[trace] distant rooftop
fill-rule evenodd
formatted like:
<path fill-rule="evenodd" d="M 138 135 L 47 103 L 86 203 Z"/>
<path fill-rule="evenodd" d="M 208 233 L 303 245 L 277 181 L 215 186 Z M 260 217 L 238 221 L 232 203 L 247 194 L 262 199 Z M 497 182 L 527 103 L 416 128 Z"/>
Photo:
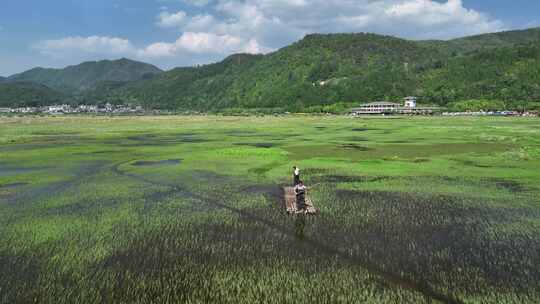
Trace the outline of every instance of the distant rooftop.
<path fill-rule="evenodd" d="M 390 105 L 394 106 L 398 106 L 401 104 L 384 101 L 381 101 L 379 102 L 373 102 L 360 105 L 363 106 L 382 106 L 386 105 L 390 106 Z"/>

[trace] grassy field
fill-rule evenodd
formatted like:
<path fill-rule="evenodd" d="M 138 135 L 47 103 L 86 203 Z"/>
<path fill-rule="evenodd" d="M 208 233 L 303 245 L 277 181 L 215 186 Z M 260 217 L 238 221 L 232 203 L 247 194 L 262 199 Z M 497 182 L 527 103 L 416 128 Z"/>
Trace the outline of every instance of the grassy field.
<path fill-rule="evenodd" d="M 364 119 L 295 116 L 238 118 L 208 117 L 113 117 L 0 118 L 0 303 L 352 303 L 539 303 L 540 295 L 540 119 L 477 118 L 420 118 Z M 281 186 L 291 183 L 291 166 L 299 166 L 321 215 L 314 217 L 284 215 Z"/>

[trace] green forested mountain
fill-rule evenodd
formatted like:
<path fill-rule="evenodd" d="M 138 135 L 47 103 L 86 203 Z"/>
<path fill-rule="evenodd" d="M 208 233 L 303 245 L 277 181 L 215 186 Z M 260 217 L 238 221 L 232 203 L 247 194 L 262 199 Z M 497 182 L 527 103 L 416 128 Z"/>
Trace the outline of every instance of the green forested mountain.
<path fill-rule="evenodd" d="M 141 104 L 147 107 L 173 109 L 181 108 L 188 109 L 208 109 L 212 107 L 225 108 L 234 104 L 228 102 L 228 93 L 231 86 L 240 80 L 243 74 L 264 57 L 260 55 L 238 54 L 229 57 L 219 63 L 195 67 L 176 68 L 170 71 L 160 74 L 152 79 L 129 83 L 115 90 L 109 90 L 109 94 L 100 94 L 105 100 L 115 103 L 123 103 L 127 102 Z M 93 100 L 86 95 L 87 102 Z"/>
<path fill-rule="evenodd" d="M 131 82 L 121 81 L 103 81 L 96 84 L 91 88 L 82 92 L 73 100 L 77 103 L 82 104 L 103 104 L 108 103 L 124 104 L 127 102 L 124 100 L 115 100 L 112 96 L 116 95 L 115 91 L 129 84 Z M 149 108 L 153 108 L 150 105 Z"/>
<path fill-rule="evenodd" d="M 178 68 L 162 73 L 151 66 L 146 67 L 152 72 L 145 74 L 138 68 L 135 77 L 129 73 L 130 69 L 113 69 L 115 73 L 106 68 L 82 69 L 90 63 L 64 69 L 65 78 L 47 77 L 50 87 L 69 92 L 86 90 L 75 97 L 78 102 L 91 103 L 106 102 L 140 104 L 150 108 L 198 110 L 206 111 L 236 108 L 278 108 L 290 111 L 300 111 L 354 104 L 381 99 L 396 100 L 409 95 L 420 96 L 421 102 L 443 105 L 459 101 L 477 100 L 492 100 L 508 106 L 522 108 L 524 103 L 540 101 L 540 29 L 531 29 L 474 36 L 447 41 L 411 41 L 388 36 L 362 33 L 356 34 L 314 34 L 276 52 L 266 55 L 236 54 L 218 63 L 194 67 Z M 66 76 L 74 69 L 91 70 L 92 79 Z M 31 71 L 9 78 L 14 80 L 30 72 L 41 83 L 47 83 L 40 79 L 41 72 Z M 118 62 L 93 63 L 95 67 L 111 65 Z M 61 87 L 69 83 L 71 90 Z"/>
<path fill-rule="evenodd" d="M 425 99 L 443 105 L 456 100 L 477 99 L 500 100 L 509 103 L 518 103 L 540 101 L 540 42 L 536 42 L 508 47 L 492 49 L 483 49 L 475 51 L 466 56 L 460 56 L 447 59 L 441 66 L 427 71 L 418 76 L 419 80 L 417 93 Z"/>
<path fill-rule="evenodd" d="M 450 49 L 463 52 L 472 51 L 480 49 L 485 49 L 507 47 L 511 47 L 518 44 L 536 43 L 540 42 L 540 28 L 533 28 L 526 30 L 508 31 L 504 32 L 485 34 L 455 39 L 448 42 Z"/>
<path fill-rule="evenodd" d="M 107 92 L 101 98 L 115 102 L 126 101 L 155 107 L 206 110 L 229 108 L 281 108 L 293 111 L 339 103 L 355 103 L 383 99 L 397 99 L 409 95 L 419 96 L 423 102 L 444 105 L 453 101 L 473 99 L 498 99 L 510 104 L 540 100 L 539 76 L 540 72 L 540 28 L 531 30 L 507 32 L 475 36 L 448 41 L 410 41 L 393 37 L 370 34 L 344 34 L 310 35 L 296 43 L 266 56 L 235 55 L 219 63 L 198 67 L 177 69 L 164 73 L 153 79 L 129 84 Z"/>
<path fill-rule="evenodd" d="M 9 77 L 9 81 L 22 81 L 38 83 L 67 94 L 77 94 L 85 90 L 92 88 L 99 83 L 105 81 L 134 81 L 146 78 L 150 78 L 163 71 L 152 65 L 126 59 L 122 59 L 113 61 L 107 60 L 95 62 L 87 62 L 77 65 L 67 67 L 63 69 L 37 68 Z"/>
<path fill-rule="evenodd" d="M 11 107 L 34 106 L 39 106 L 55 104 L 64 102 L 66 97 L 61 93 L 51 89 L 43 85 L 30 82 L 0 82 L 0 107 Z"/>
<path fill-rule="evenodd" d="M 123 100 L 161 107 L 206 110 L 226 108 L 283 108 L 293 111 L 301 110 L 306 107 L 344 102 L 351 102 L 408 95 L 414 93 L 415 81 L 411 71 L 425 69 L 438 63 L 442 55 L 438 49 L 426 47 L 418 43 L 392 37 L 369 34 L 333 34 L 331 35 L 309 35 L 302 40 L 277 52 L 264 56 L 242 55 L 231 56 L 222 62 L 201 67 L 176 69 L 162 74 L 151 80 L 135 83 L 113 92 L 108 99 Z"/>
<path fill-rule="evenodd" d="M 292 109 L 323 104 L 358 101 L 363 98 L 380 99 L 389 94 L 400 95 L 411 86 L 407 71 L 417 65 L 428 65 L 439 56 L 437 52 L 420 46 L 412 42 L 396 38 L 366 34 L 339 34 L 337 35 L 311 35 L 296 43 L 264 58 L 255 66 L 243 73 L 239 79 L 229 89 L 228 95 L 229 103 L 242 107 L 284 107 Z"/>

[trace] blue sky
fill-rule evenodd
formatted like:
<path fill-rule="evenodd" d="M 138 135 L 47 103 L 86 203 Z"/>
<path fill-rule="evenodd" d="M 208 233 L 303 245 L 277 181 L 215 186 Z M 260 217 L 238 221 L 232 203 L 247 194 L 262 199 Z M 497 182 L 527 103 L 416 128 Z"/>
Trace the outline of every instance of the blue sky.
<path fill-rule="evenodd" d="M 445 39 L 488 32 L 540 26 L 540 1 L 526 0 L 446 0 L 229 0 L 55 0 L 51 1 L 35 0 L 5 0 L 0 6 L 0 75 L 7 76 L 36 66 L 51 67 L 62 67 L 88 60 L 111 59 L 126 57 L 151 63 L 165 69 L 180 66 L 215 62 L 235 52 L 264 53 L 271 52 L 314 32 L 372 32 L 414 39 Z"/>

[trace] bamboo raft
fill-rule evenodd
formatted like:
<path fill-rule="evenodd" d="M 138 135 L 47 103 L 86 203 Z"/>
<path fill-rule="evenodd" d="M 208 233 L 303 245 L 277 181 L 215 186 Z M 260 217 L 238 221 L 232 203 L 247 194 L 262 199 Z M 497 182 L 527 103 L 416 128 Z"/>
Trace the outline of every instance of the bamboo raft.
<path fill-rule="evenodd" d="M 315 207 L 310 197 L 306 193 L 305 202 L 306 206 L 304 210 L 298 210 L 296 202 L 296 195 L 293 187 L 284 187 L 283 190 L 284 190 L 285 206 L 286 210 L 288 214 L 305 214 L 314 215 L 318 213 L 318 211 Z"/>

